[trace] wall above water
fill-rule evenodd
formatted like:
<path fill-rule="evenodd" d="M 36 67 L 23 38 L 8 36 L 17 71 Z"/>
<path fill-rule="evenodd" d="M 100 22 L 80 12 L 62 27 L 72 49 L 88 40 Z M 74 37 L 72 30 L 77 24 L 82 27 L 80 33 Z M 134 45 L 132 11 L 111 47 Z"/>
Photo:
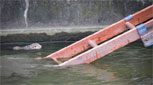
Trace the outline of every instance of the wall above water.
<path fill-rule="evenodd" d="M 82 26 L 95 26 L 108 25 L 113 23 L 123 18 L 128 15 L 140 10 L 152 4 L 152 0 L 29 0 L 29 9 L 27 14 L 27 18 L 29 26 L 29 30 L 32 27 L 57 27 Z M 0 22 L 0 27 L 2 30 L 7 29 L 18 29 L 25 28 L 24 13 L 25 7 L 26 5 L 24 0 L 0 0 Z"/>

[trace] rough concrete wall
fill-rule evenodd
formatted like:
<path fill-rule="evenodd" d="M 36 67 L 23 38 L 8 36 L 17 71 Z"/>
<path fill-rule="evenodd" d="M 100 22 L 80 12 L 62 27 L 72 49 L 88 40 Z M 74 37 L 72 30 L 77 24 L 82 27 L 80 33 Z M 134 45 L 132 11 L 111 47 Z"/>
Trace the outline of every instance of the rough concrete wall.
<path fill-rule="evenodd" d="M 152 4 L 152 0 L 30 0 L 30 5 L 28 13 L 28 19 L 29 27 L 46 27 L 63 26 L 67 27 L 68 26 L 88 26 L 107 25 L 115 22 L 123 18 L 128 15 L 140 10 Z M 23 0 L 0 0 L 0 15 L 1 29 L 21 28 L 24 28 L 25 26 L 23 14 L 25 9 L 25 1 Z"/>

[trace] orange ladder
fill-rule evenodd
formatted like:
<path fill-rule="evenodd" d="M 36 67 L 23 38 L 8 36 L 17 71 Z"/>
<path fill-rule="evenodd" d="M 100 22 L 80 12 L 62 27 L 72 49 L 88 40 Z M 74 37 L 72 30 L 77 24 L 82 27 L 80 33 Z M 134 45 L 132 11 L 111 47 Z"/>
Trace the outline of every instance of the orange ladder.
<path fill-rule="evenodd" d="M 144 39 L 148 38 L 148 36 L 152 35 L 152 30 L 147 32 L 144 34 L 142 35 L 141 36 L 139 32 L 138 34 L 138 29 L 134 26 L 138 25 L 138 28 L 140 28 L 140 32 L 141 32 L 143 27 L 147 28 L 151 26 L 152 26 L 153 22 L 152 17 L 153 19 L 153 5 L 150 6 L 142 10 L 137 12 L 134 14 L 130 15 L 119 21 L 97 32 L 82 39 L 60 50 L 47 56 L 41 59 L 52 59 L 60 65 L 57 66 L 65 66 L 81 64 L 86 63 L 90 63 L 112 52 L 124 46 L 141 38 L 144 42 Z M 59 59 L 61 58 L 72 58 L 62 63 Z M 149 43 L 152 41 L 146 42 L 145 40 L 144 44 Z M 142 22 L 146 22 L 141 26 L 138 24 L 144 23 Z M 148 35 L 145 36 L 146 33 Z M 93 49 L 88 49 L 91 48 Z M 117 37 L 114 37 L 115 36 Z M 113 37 L 115 38 L 112 38 Z M 103 44 L 100 44 L 101 43 Z M 98 45 L 99 44 L 101 45 Z"/>

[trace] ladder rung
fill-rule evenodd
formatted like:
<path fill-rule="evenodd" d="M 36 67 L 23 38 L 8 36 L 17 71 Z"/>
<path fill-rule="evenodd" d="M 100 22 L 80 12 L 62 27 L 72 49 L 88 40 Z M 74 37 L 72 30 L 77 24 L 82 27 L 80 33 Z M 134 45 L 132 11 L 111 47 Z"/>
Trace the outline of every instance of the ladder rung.
<path fill-rule="evenodd" d="M 94 41 L 90 40 L 89 39 L 88 44 L 92 47 L 96 47 L 97 45 Z"/>
<path fill-rule="evenodd" d="M 127 22 L 125 23 L 125 24 L 127 28 L 132 29 L 136 27 L 132 24 L 133 23 Z"/>
<path fill-rule="evenodd" d="M 58 60 L 56 59 L 58 58 L 52 58 L 53 60 L 59 64 L 63 63 L 62 62 Z"/>

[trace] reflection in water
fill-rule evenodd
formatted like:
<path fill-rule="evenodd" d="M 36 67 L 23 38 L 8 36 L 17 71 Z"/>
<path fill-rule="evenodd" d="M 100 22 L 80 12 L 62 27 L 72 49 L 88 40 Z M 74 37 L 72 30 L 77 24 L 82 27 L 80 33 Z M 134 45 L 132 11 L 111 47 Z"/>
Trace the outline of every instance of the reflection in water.
<path fill-rule="evenodd" d="M 110 72 L 104 69 L 101 69 L 91 64 L 87 65 L 80 65 L 72 67 L 72 69 L 71 70 L 75 72 L 78 72 L 85 76 L 89 76 L 93 77 L 93 76 L 98 80 L 104 81 L 105 82 L 109 82 L 114 81 L 118 78 L 116 77 L 115 77 L 113 72 Z"/>
<path fill-rule="evenodd" d="M 32 58 L 40 57 L 44 57 L 51 53 L 56 51 L 68 45 L 70 43 L 60 44 L 62 43 L 57 43 L 55 44 L 43 44 L 43 48 L 40 50 L 28 51 L 24 51 L 2 50 L 1 53 L 1 68 L 0 68 L 2 73 L 1 76 L 2 85 L 87 85 L 139 85 L 150 85 L 152 80 L 152 58 L 151 54 L 152 52 L 152 48 L 144 48 L 142 44 L 136 43 L 131 44 L 116 51 L 88 65 L 88 64 L 73 66 L 64 68 L 60 68 L 54 67 L 52 66 L 56 63 L 51 60 L 35 60 Z M 6 46 L 1 46 L 6 48 L 8 47 Z"/>

